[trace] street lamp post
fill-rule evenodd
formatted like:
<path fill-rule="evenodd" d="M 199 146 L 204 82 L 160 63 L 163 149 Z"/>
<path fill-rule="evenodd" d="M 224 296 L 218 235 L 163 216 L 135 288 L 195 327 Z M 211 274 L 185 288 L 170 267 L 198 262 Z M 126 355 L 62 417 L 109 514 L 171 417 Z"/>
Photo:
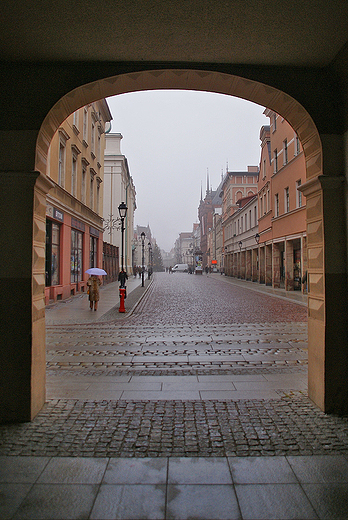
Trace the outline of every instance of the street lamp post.
<path fill-rule="evenodd" d="M 120 289 L 119 287 L 120 303 L 119 312 L 123 313 L 126 312 L 124 302 L 126 295 L 126 288 L 125 284 L 127 277 L 126 273 L 124 271 L 124 234 L 125 228 L 124 221 L 126 217 L 127 212 L 127 208 L 126 203 L 122 202 L 118 207 L 121 223 L 121 272 L 119 273 Z"/>
<path fill-rule="evenodd" d="M 125 228 L 124 221 L 127 213 L 127 209 L 128 209 L 125 203 L 121 201 L 121 203 L 118 207 L 118 209 L 121 221 L 121 271 L 125 270 L 124 269 L 124 234 Z"/>
<path fill-rule="evenodd" d="M 143 232 L 141 233 L 142 247 L 142 287 L 144 287 L 144 251 L 145 233 Z"/>
<path fill-rule="evenodd" d="M 151 242 L 148 243 L 149 253 L 149 264 L 148 275 L 148 279 L 150 279 L 152 272 L 152 247 Z"/>

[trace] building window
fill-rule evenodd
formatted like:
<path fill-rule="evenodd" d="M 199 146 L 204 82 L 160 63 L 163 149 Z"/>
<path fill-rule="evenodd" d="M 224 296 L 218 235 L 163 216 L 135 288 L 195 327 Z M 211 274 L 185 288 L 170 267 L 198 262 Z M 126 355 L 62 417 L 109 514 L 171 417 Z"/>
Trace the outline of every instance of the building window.
<path fill-rule="evenodd" d="M 277 149 L 275 149 L 273 154 L 274 158 L 274 173 L 277 173 L 278 169 L 278 154 Z"/>
<path fill-rule="evenodd" d="M 72 163 L 71 182 L 71 192 L 74 197 L 76 197 L 77 179 L 77 157 L 74 152 L 72 155 Z"/>
<path fill-rule="evenodd" d="M 96 203 L 96 212 L 99 216 L 100 208 L 100 184 L 101 183 L 97 182 L 97 186 Z"/>
<path fill-rule="evenodd" d="M 71 232 L 71 283 L 76 283 L 82 280 L 83 266 L 82 257 L 83 259 L 83 233 L 79 231 L 72 229 Z"/>
<path fill-rule="evenodd" d="M 294 155 L 297 156 L 300 152 L 300 141 L 297 135 L 295 133 L 295 142 Z"/>
<path fill-rule="evenodd" d="M 76 110 L 73 114 L 73 124 L 75 131 L 77 131 L 78 133 L 79 117 L 79 112 L 77 111 Z"/>
<path fill-rule="evenodd" d="M 277 114 L 274 113 L 272 116 L 272 121 L 271 126 L 273 127 L 272 129 L 272 133 L 274 133 L 277 129 Z"/>
<path fill-rule="evenodd" d="M 65 144 L 62 140 L 60 140 L 59 150 L 59 154 L 58 175 L 58 184 L 63 187 L 64 187 L 65 175 L 65 153 L 66 149 Z"/>
<path fill-rule="evenodd" d="M 256 227 L 257 223 L 257 207 L 255 204 L 254 211 L 254 224 Z"/>
<path fill-rule="evenodd" d="M 101 136 L 99 131 L 98 130 L 97 143 L 97 161 L 100 162 L 101 154 Z"/>
<path fill-rule="evenodd" d="M 253 227 L 252 226 L 252 212 L 253 211 L 249 210 L 249 228 Z"/>
<path fill-rule="evenodd" d="M 97 267 L 97 250 L 98 240 L 96 237 L 92 236 L 90 236 L 90 267 Z"/>
<path fill-rule="evenodd" d="M 53 222 L 47 219 L 46 224 L 46 244 L 45 267 L 45 280 L 46 286 L 50 286 L 59 285 L 60 247 L 60 225 Z"/>
<path fill-rule="evenodd" d="M 83 139 L 87 144 L 88 138 L 87 134 L 88 124 L 88 110 L 85 106 L 84 108 L 83 115 Z"/>
<path fill-rule="evenodd" d="M 268 213 L 267 212 L 266 196 L 266 194 L 265 192 L 263 196 L 264 206 L 264 214 Z"/>
<path fill-rule="evenodd" d="M 266 159 L 263 160 L 262 173 L 262 178 L 265 179 L 266 175 Z"/>
<path fill-rule="evenodd" d="M 93 211 L 94 201 L 94 177 L 92 173 L 90 183 L 90 207 Z"/>
<path fill-rule="evenodd" d="M 297 208 L 302 207 L 302 192 L 298 190 L 301 185 L 301 180 L 299 180 L 296 182 L 297 196 Z"/>
<path fill-rule="evenodd" d="M 290 210 L 290 205 L 289 188 L 287 188 L 289 187 L 285 188 L 284 193 L 285 212 L 286 213 L 288 213 Z"/>
<path fill-rule="evenodd" d="M 260 214 L 262 217 L 263 213 L 263 198 L 261 194 L 260 199 Z"/>
<path fill-rule="evenodd" d="M 91 132 L 91 152 L 95 157 L 95 126 L 93 122 L 92 121 Z"/>
<path fill-rule="evenodd" d="M 288 145 L 287 140 L 286 138 L 283 142 L 283 163 L 285 166 L 288 162 Z"/>
<path fill-rule="evenodd" d="M 86 166 L 84 165 L 82 165 L 82 169 L 81 186 L 81 200 L 84 205 L 86 202 Z"/>
<path fill-rule="evenodd" d="M 279 195 L 277 194 L 275 194 L 275 216 L 278 217 L 279 215 Z"/>

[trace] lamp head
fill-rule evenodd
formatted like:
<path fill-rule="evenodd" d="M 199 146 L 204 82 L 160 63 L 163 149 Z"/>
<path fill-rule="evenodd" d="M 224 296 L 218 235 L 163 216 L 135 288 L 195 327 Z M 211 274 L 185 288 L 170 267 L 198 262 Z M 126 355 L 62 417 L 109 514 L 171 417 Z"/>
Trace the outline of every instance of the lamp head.
<path fill-rule="evenodd" d="M 121 202 L 121 203 L 118 207 L 119 214 L 121 219 L 123 219 L 125 218 L 127 213 L 127 209 L 128 209 L 125 203 L 123 202 Z"/>

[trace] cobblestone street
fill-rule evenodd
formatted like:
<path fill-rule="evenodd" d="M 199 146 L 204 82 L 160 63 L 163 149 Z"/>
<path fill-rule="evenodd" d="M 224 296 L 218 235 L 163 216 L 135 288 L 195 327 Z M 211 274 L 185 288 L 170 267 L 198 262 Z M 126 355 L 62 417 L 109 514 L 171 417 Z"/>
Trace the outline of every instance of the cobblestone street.
<path fill-rule="evenodd" d="M 44 409 L 32 423 L 6 428 L 2 433 L 1 454 L 29 455 L 74 456 L 205 456 L 320 454 L 336 451 L 347 452 L 347 419 L 324 415 L 308 400 L 307 392 L 307 308 L 299 303 L 253 291 L 220 277 L 157 273 L 145 296 L 129 317 L 118 316 L 116 321 L 89 323 L 47 326 L 47 383 L 48 401 Z"/>
<path fill-rule="evenodd" d="M 111 287 L 104 293 L 104 311 L 90 315 L 87 302 L 80 297 L 47 309 L 47 404 L 31 423 L 0 426 L 0 492 L 4 498 L 0 510 L 1 518 L 90 519 L 223 519 L 347 519 L 348 453 L 348 418 L 323 414 L 307 396 L 307 309 L 304 301 L 292 301 L 280 291 L 271 294 L 257 285 L 217 276 L 157 273 L 145 290 L 139 287 L 128 295 L 129 315 L 120 315 L 117 307 L 107 308 L 106 299 L 113 300 Z"/>

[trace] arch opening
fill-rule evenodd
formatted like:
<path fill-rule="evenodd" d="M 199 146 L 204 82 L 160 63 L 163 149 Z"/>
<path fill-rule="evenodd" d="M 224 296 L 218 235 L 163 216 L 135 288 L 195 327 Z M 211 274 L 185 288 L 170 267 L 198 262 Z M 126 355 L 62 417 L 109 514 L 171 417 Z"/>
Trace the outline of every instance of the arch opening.
<path fill-rule="evenodd" d="M 320 136 L 310 115 L 297 101 L 285 93 L 267 85 L 239 77 L 210 71 L 186 70 L 158 70 L 152 71 L 136 72 L 103 79 L 90 84 L 81 86 L 65 95 L 48 113 L 41 127 L 37 140 L 35 169 L 45 174 L 48 149 L 52 137 L 63 121 L 72 113 L 79 108 L 100 99 L 120 94 L 143 91 L 172 89 L 213 92 L 238 97 L 266 107 L 278 113 L 290 124 L 299 137 L 305 153 L 307 181 L 315 180 L 321 172 L 322 166 L 322 153 Z M 323 308 L 323 298 L 315 300 L 313 311 L 314 320 L 322 320 Z M 320 285 L 322 278 L 322 273 L 316 273 L 318 284 Z M 312 394 L 319 406 L 324 406 Z M 315 217 L 321 219 L 321 213 Z"/>

